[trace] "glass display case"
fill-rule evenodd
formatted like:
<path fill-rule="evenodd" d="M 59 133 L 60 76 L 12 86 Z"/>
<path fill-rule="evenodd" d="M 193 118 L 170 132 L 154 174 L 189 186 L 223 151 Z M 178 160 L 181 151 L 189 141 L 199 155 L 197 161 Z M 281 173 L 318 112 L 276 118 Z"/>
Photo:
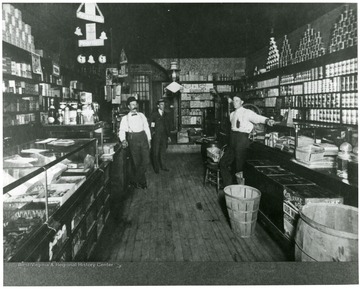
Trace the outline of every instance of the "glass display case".
<path fill-rule="evenodd" d="M 340 144 L 346 141 L 350 141 L 352 132 L 347 129 L 346 127 L 333 125 L 322 125 L 306 123 L 295 123 L 290 124 L 276 123 L 273 127 L 265 126 L 265 131 L 260 134 L 255 134 L 253 137 L 253 141 L 261 142 L 267 146 L 281 150 L 290 154 L 296 159 L 300 159 L 300 155 L 296 153 L 302 149 L 308 148 L 314 145 L 319 147 L 319 151 L 322 150 L 330 151 L 335 155 Z"/>
<path fill-rule="evenodd" d="M 4 261 L 10 260 L 13 256 L 33 234 L 46 224 L 54 213 L 72 196 L 98 166 L 97 139 L 51 139 L 34 141 L 6 149 L 3 153 L 3 207 Z M 64 233 L 54 239 L 60 239 L 66 234 L 66 227 L 61 227 L 58 233 Z"/>

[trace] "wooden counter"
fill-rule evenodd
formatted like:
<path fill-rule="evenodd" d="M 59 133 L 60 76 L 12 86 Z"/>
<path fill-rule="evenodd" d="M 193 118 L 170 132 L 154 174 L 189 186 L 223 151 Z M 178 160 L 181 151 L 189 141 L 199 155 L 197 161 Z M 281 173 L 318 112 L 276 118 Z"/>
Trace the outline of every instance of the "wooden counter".
<path fill-rule="evenodd" d="M 335 168 L 309 168 L 292 161 L 293 155 L 275 148 L 270 147 L 258 142 L 253 142 L 250 147 L 248 159 L 267 159 L 277 163 L 288 170 L 297 175 L 307 179 L 322 187 L 335 193 L 339 193 L 344 199 L 344 204 L 358 207 L 358 185 L 349 183 L 348 181 L 337 176 Z"/>
<path fill-rule="evenodd" d="M 94 138 L 96 133 L 100 135 L 99 143 L 99 147 L 103 145 L 103 130 L 105 122 L 99 121 L 98 123 L 92 124 L 69 125 L 42 125 L 48 137 L 67 138 L 79 138 L 83 137 L 90 138 Z"/>

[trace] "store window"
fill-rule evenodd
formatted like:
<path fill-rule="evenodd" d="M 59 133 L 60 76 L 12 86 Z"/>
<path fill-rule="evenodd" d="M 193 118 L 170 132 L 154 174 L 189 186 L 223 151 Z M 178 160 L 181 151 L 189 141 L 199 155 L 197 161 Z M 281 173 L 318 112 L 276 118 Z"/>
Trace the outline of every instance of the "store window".
<path fill-rule="evenodd" d="M 149 101 L 150 103 L 150 79 L 148 75 L 133 75 L 132 79 L 131 88 L 132 93 L 136 93 L 138 95 L 138 99 L 139 111 L 143 112 L 145 115 L 149 116 L 150 110 Z"/>
<path fill-rule="evenodd" d="M 139 101 L 149 101 L 150 97 L 150 85 L 149 76 L 145 75 L 135 75 L 133 76 L 132 87 L 132 91 L 133 93 L 137 93 L 139 98 Z"/>

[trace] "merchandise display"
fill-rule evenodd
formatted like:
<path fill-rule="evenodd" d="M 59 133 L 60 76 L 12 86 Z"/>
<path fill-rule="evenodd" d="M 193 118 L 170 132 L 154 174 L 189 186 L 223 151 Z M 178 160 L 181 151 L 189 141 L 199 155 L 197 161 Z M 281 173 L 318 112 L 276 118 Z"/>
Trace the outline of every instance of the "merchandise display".
<path fill-rule="evenodd" d="M 71 276 L 91 282 L 115 285 L 118 280 L 132 284 L 137 276 L 118 269 L 125 263 L 151 265 L 181 263 L 227 264 L 306 261 L 305 246 L 321 246 L 309 249 L 320 254 L 331 251 L 312 231 L 326 231 L 323 224 L 334 223 L 329 235 L 345 239 L 331 245 L 336 253 L 331 260 L 342 261 L 345 250 L 337 244 L 348 244 L 347 239 L 357 240 L 358 174 L 358 79 L 357 3 L 175 3 L 135 3 L 131 5 L 120 3 L 100 3 L 19 3 L 3 4 L 3 68 L 2 72 L 3 118 L 2 180 L 3 186 L 3 242 L 4 280 L 8 281 L 16 268 L 21 274 L 11 286 L 22 285 L 33 286 L 62 281 L 62 285 L 70 285 Z M 283 284 L 313 281 L 314 275 L 327 283 L 328 267 L 318 263 L 322 274 L 292 274 L 290 282 L 285 275 L 273 270 L 259 270 L 272 276 L 253 278 L 246 284 L 265 282 L 276 285 L 277 277 Z M 348 267 L 358 266 L 358 262 L 350 262 L 343 268 L 337 266 L 330 283 L 336 283 L 338 277 L 345 277 L 342 283 L 358 282 Z M 27 279 L 25 267 L 45 267 L 45 275 L 39 272 L 39 283 Z M 86 274 L 63 274 L 68 266 L 94 268 L 92 279 Z M 332 203 L 322 210 L 303 213 L 310 203 Z M 154 274 L 164 276 L 168 285 L 182 280 L 190 285 L 192 280 L 175 278 L 168 274 Z M 225 272 L 216 274 L 232 285 L 239 281 Z M 318 217 L 325 223 L 299 229 L 298 224 L 309 224 Z M 338 206 L 350 208 L 351 213 L 340 220 Z M 242 283 L 248 274 L 235 272 Z M 52 273 L 59 269 L 61 278 L 50 278 Z M 153 276 L 140 271 L 138 275 L 147 278 L 151 281 Z M 113 267 L 103 274 L 100 267 Z M 110 272 L 121 274 L 111 279 Z M 301 234 L 301 247 L 296 241 Z M 357 242 L 351 244 L 357 252 Z"/>
<path fill-rule="evenodd" d="M 43 140 L 21 145 L 17 150 L 22 152 L 19 154 L 5 156 L 3 162 L 5 181 L 3 200 L 4 204 L 4 232 L 6 252 L 6 258 L 8 261 L 25 242 L 27 237 L 33 233 L 53 215 L 59 207 L 63 205 L 79 188 L 86 180 L 86 176 L 63 176 L 69 167 L 87 167 L 87 171 L 94 169 L 94 161 L 90 162 L 88 160 L 90 155 L 95 159 L 96 145 L 95 140 L 77 139 L 72 141 L 72 149 L 66 145 L 63 150 L 52 147 L 52 142 L 57 140 L 48 141 Z"/>

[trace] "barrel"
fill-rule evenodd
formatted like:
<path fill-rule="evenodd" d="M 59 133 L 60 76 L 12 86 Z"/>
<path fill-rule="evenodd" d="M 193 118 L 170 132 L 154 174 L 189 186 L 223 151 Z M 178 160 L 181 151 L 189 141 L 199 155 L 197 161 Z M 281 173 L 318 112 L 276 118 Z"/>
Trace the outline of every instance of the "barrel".
<path fill-rule="evenodd" d="M 300 212 L 300 218 L 297 226 L 295 238 L 295 261 L 358 261 L 358 209 L 354 207 L 340 204 L 322 203 L 311 203 L 304 206 Z"/>
<path fill-rule="evenodd" d="M 257 217 L 260 202 L 261 192 L 255 188 L 249 186 L 243 185 L 231 185 L 224 188 L 225 197 L 227 209 L 230 219 L 231 228 L 236 235 L 242 238 L 248 238 L 252 236 L 255 232 Z"/>

